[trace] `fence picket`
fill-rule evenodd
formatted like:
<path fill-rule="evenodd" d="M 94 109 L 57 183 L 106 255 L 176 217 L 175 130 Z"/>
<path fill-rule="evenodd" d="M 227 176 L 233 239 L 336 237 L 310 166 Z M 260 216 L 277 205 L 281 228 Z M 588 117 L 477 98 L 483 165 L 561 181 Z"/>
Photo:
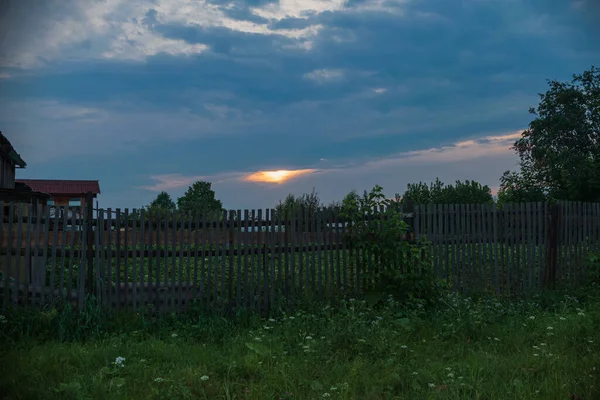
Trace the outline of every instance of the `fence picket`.
<path fill-rule="evenodd" d="M 3 271 L 3 283 L 4 287 L 3 294 L 3 309 L 8 308 L 9 298 L 9 290 L 11 270 L 10 266 L 11 264 L 11 253 L 13 249 L 12 240 L 13 221 L 14 209 L 14 203 L 10 202 L 9 205 L 9 212 L 7 224 L 7 242 L 5 259 Z M 3 228 L 0 232 L 0 244 L 2 244 L 4 239 L 3 234 L 4 226 L 4 217 L 3 214 L 0 223 L 0 228 Z M 4 213 L 5 207 L 4 202 L 0 201 L 0 206 Z"/>
<path fill-rule="evenodd" d="M 134 312 L 136 312 L 138 308 L 138 280 L 137 282 L 138 274 L 138 262 L 140 254 L 138 244 L 137 230 L 138 226 L 138 211 L 134 208 L 131 213 L 132 224 L 131 233 L 132 238 L 131 242 L 132 252 L 133 253 L 131 277 L 132 277 L 131 289 L 132 291 L 132 304 Z M 143 248 L 142 251 L 143 254 Z"/>
<path fill-rule="evenodd" d="M 45 304 L 45 296 L 47 289 L 47 281 L 48 249 L 49 245 L 50 215 L 50 207 L 46 206 L 42 207 L 44 213 L 43 236 L 43 242 L 42 259 L 43 263 L 39 263 L 43 265 L 42 278 L 40 279 L 41 285 L 41 305 Z M 4 209 L 1 202 L 0 203 L 0 209 Z M 2 243 L 2 239 L 0 237 L 0 243 Z M 0 222 L 1 227 L 2 222 Z"/>
<path fill-rule="evenodd" d="M 123 247 L 125 254 L 124 261 L 123 292 L 123 296 L 124 308 L 126 308 L 129 303 L 129 266 L 130 262 L 129 257 L 129 239 L 128 241 L 129 233 L 129 209 L 125 207 L 123 216 L 124 220 L 124 230 Z"/>
<path fill-rule="evenodd" d="M 236 310 L 240 310 L 242 303 L 242 279 L 243 275 L 242 270 L 242 236 L 241 227 L 237 227 L 239 228 L 235 229 L 236 235 L 235 241 L 236 245 L 237 253 L 236 259 L 237 263 L 236 288 Z M 237 212 L 237 220 L 242 222 L 242 211 L 238 209 Z"/>

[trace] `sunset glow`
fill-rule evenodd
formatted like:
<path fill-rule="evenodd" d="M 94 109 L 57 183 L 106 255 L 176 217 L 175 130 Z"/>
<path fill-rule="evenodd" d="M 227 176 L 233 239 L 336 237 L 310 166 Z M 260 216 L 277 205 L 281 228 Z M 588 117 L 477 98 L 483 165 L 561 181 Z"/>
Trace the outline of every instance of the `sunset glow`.
<path fill-rule="evenodd" d="M 283 183 L 297 177 L 315 172 L 315 169 L 304 169 L 300 170 L 287 170 L 265 171 L 261 171 L 248 175 L 243 179 L 246 181 L 253 182 L 274 183 L 278 184 Z"/>

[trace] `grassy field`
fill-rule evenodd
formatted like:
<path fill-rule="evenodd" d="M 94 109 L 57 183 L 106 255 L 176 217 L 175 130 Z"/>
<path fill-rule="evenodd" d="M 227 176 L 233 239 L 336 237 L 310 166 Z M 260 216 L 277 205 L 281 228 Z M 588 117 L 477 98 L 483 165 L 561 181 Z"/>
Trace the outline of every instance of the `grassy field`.
<path fill-rule="evenodd" d="M 305 311 L 269 319 L 241 315 L 233 320 L 192 313 L 182 316 L 153 317 L 129 314 L 105 316 L 90 305 L 83 314 L 73 314 L 68 309 L 60 310 L 7 312 L 0 319 L 0 392 L 4 399 L 396 399 L 569 399 L 570 392 L 586 400 L 600 399 L 600 288 L 595 286 L 568 294 L 564 291 L 549 292 L 521 301 L 465 298 L 454 294 L 443 295 L 434 306 L 425 308 L 420 302 L 402 306 L 392 299 L 373 309 L 359 300 L 350 300 L 337 307 L 303 307 Z"/>

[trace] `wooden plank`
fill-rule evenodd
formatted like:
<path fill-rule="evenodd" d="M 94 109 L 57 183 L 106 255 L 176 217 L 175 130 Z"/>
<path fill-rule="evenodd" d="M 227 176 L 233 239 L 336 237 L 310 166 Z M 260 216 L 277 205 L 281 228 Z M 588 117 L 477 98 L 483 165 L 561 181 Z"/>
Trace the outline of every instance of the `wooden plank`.
<path fill-rule="evenodd" d="M 443 251 L 444 258 L 443 261 L 443 269 L 442 267 L 445 282 L 448 284 L 450 283 L 450 262 L 451 250 L 450 245 L 440 240 Z M 443 238 L 450 238 L 449 221 L 449 206 L 450 205 L 446 204 L 441 205 L 443 224 L 443 228 L 441 233 Z"/>
<path fill-rule="evenodd" d="M 594 244 L 593 249 L 594 253 L 598 253 L 600 250 L 600 219 L 599 221 L 600 215 L 600 203 L 592 203 L 592 216 L 591 220 L 592 220 L 591 224 L 592 234 L 592 243 Z"/>
<path fill-rule="evenodd" d="M 81 213 L 79 218 L 83 223 L 81 224 L 82 230 L 78 237 L 80 239 L 79 248 L 81 249 L 80 253 L 78 269 L 78 281 L 77 285 L 78 309 L 83 310 L 85 302 L 86 290 L 86 272 L 88 252 L 87 251 L 88 243 L 87 239 L 88 233 L 88 227 L 91 222 L 88 222 L 87 212 L 84 213 L 83 207 L 79 209 Z M 93 288 L 89 287 L 90 292 Z"/>
<path fill-rule="evenodd" d="M 11 266 L 11 252 L 7 250 L 5 257 L 4 267 L 2 271 L 3 275 L 3 283 L 4 287 L 3 296 L 3 310 L 8 308 L 9 300 L 9 287 L 11 271 L 10 264 Z M 9 210 L 9 215 L 7 223 L 7 248 L 12 250 L 12 235 L 13 225 L 14 205 L 13 201 L 8 204 Z M 3 215 L 0 219 L 0 244 L 4 242 L 3 232 L 4 230 Z M 0 209 L 4 211 L 5 209 L 5 203 L 2 201 L 0 201 Z"/>
<path fill-rule="evenodd" d="M 261 294 L 263 286 L 262 283 L 261 275 L 262 266 L 264 262 L 264 257 L 266 257 L 265 247 L 263 241 L 263 223 L 263 210 L 258 208 L 257 213 L 257 219 L 262 223 L 257 226 L 258 235 L 257 233 L 256 238 L 257 259 L 253 265 L 256 278 L 255 283 L 255 296 L 253 299 L 253 303 L 257 312 L 260 313 L 262 309 L 261 298 Z"/>
<path fill-rule="evenodd" d="M 99 285 L 97 285 L 98 289 L 98 296 L 101 306 L 106 307 L 107 305 L 107 292 L 106 269 L 106 261 L 105 257 L 106 251 L 106 243 L 104 227 L 104 222 L 106 222 L 105 210 L 99 209 L 97 212 L 98 223 L 103 225 L 98 226 L 96 235 L 97 245 L 96 260 L 99 261 L 99 266 L 97 266 L 98 273 L 97 271 Z"/>
<path fill-rule="evenodd" d="M 565 230 L 566 228 L 565 236 L 566 258 L 565 262 L 567 279 L 566 281 L 570 283 L 574 283 L 574 275 L 572 259 L 572 248 L 571 250 L 572 242 L 572 202 L 567 201 L 564 205 L 565 209 Z"/>
<path fill-rule="evenodd" d="M 25 237 L 26 241 L 25 246 L 25 252 L 24 275 L 25 288 L 23 302 L 24 305 L 27 305 L 28 301 L 28 294 L 30 289 L 31 279 L 31 275 L 30 271 L 31 265 L 31 245 L 32 229 L 32 225 L 31 221 L 33 208 L 31 203 L 24 205 L 27 211 L 25 233 Z"/>
<path fill-rule="evenodd" d="M 276 281 L 277 277 L 276 272 L 276 258 L 275 254 L 276 236 L 275 210 L 271 208 L 270 213 L 270 231 L 269 235 L 270 239 L 270 246 L 271 246 L 269 259 L 270 277 L 269 283 L 270 287 L 270 296 L 272 307 L 273 307 L 277 304 L 276 291 Z"/>
<path fill-rule="evenodd" d="M 18 255 L 14 260 L 14 273 L 13 298 L 12 300 L 15 305 L 18 303 L 18 290 L 21 279 L 21 275 L 20 270 L 21 270 L 20 263 L 21 259 Z M 23 216 L 25 204 L 21 203 L 18 203 L 17 208 L 17 219 L 18 217 L 17 225 L 16 244 L 16 248 L 20 249 L 22 245 L 23 218 Z"/>
<path fill-rule="evenodd" d="M 316 226 L 317 230 L 316 239 L 316 244 L 318 245 L 316 254 L 318 265 L 318 273 L 317 281 L 318 293 L 318 299 L 319 301 L 323 300 L 324 291 L 323 293 L 324 286 L 323 271 L 321 248 L 321 244 L 323 243 L 322 232 L 322 220 L 321 209 L 317 207 L 316 216 Z M 357 281 L 358 285 L 360 285 L 360 281 Z"/>
<path fill-rule="evenodd" d="M 150 293 L 153 287 L 153 281 L 152 277 L 153 273 L 153 254 L 148 254 L 147 258 L 144 253 L 141 258 L 142 267 L 140 270 L 140 282 L 144 285 L 144 279 L 147 283 L 147 290 L 144 291 L 143 300 L 142 304 L 145 310 L 151 302 Z M 142 233 L 142 243 L 141 241 L 142 250 L 148 249 L 159 248 L 158 243 L 154 239 L 153 224 L 149 223 L 151 219 L 152 215 L 147 213 L 143 209 L 140 218 Z"/>
<path fill-rule="evenodd" d="M 334 268 L 333 251 L 330 250 L 325 252 L 326 276 L 326 294 L 330 302 L 332 300 L 333 294 L 332 290 L 334 282 L 334 278 L 335 274 Z M 330 247 L 332 244 L 331 228 L 332 224 L 332 217 L 331 210 L 324 209 L 325 222 L 326 230 L 325 234 L 324 241 L 325 246 Z"/>
<path fill-rule="evenodd" d="M 489 253 L 490 244 L 488 240 L 489 236 L 489 223 L 487 218 L 489 205 L 487 204 L 478 204 L 479 247 L 480 264 L 478 267 L 481 287 L 485 292 L 489 292 L 491 288 L 491 273 Z"/>
<path fill-rule="evenodd" d="M 168 271 L 168 275 L 169 281 L 166 280 L 165 283 L 170 281 L 171 286 L 167 293 L 168 293 L 167 297 L 169 300 L 168 312 L 179 311 L 179 303 L 177 296 L 179 291 L 177 288 L 178 285 L 177 280 L 178 264 L 180 265 L 181 262 L 178 263 L 177 251 L 177 242 L 178 224 L 176 223 L 179 219 L 179 214 L 174 211 L 170 213 L 171 221 L 173 221 L 173 225 L 171 231 L 171 246 L 172 254 L 170 258 L 171 266 L 169 269 L 168 264 L 165 265 L 165 271 Z M 167 259 L 170 255 L 166 255 Z"/>
<path fill-rule="evenodd" d="M 201 296 L 202 290 L 198 280 L 198 275 L 200 251 L 200 221 L 200 213 L 196 211 L 193 215 L 193 218 L 195 226 L 193 239 L 194 255 L 193 275 L 192 278 L 193 282 L 191 291 L 189 299 L 190 299 L 190 305 L 194 306 L 196 302 L 201 308 L 202 304 L 202 298 Z M 192 239 L 190 231 L 190 241 Z M 200 291 L 197 289 L 200 288 Z"/>
<path fill-rule="evenodd" d="M 129 250 L 129 230 L 128 223 L 130 215 L 129 213 L 129 209 L 125 208 L 123 213 L 124 225 L 124 243 L 123 248 Z M 129 271 L 129 267 L 130 261 L 128 255 L 124 259 L 124 266 L 123 270 L 124 274 L 123 278 L 125 285 L 128 285 L 130 276 Z M 125 306 L 129 304 L 129 290 L 124 290 L 123 297 Z"/>
<path fill-rule="evenodd" d="M 285 267 L 283 257 L 284 252 L 283 250 L 285 230 L 284 224 L 285 220 L 280 211 L 277 216 L 278 233 L 277 236 L 277 258 L 278 272 L 278 297 L 281 299 L 285 299 Z"/>
<path fill-rule="evenodd" d="M 538 289 L 542 287 L 543 280 L 544 262 L 543 251 L 545 244 L 544 236 L 545 226 L 544 222 L 546 217 L 545 203 L 537 202 L 535 205 L 536 212 L 535 217 L 537 221 L 536 226 L 536 240 L 537 264 L 536 262 L 537 275 L 535 281 L 536 288 Z"/>
<path fill-rule="evenodd" d="M 311 274 L 310 261 L 311 254 L 310 249 L 311 240 L 310 227 L 310 220 L 309 209 L 307 206 L 304 210 L 303 221 L 302 240 L 303 238 L 303 251 L 304 259 L 300 266 L 300 274 L 304 276 L 303 280 L 304 290 L 304 294 L 306 298 L 312 296 L 310 285 L 311 280 L 310 278 Z"/>
<path fill-rule="evenodd" d="M 222 226 L 221 231 L 221 242 L 218 247 L 221 260 L 221 269 L 220 273 L 221 281 L 219 297 L 219 307 L 221 312 L 225 312 L 226 306 L 227 284 L 227 252 L 226 246 L 228 246 L 227 232 L 228 230 L 227 226 Z M 224 210 L 221 215 L 222 221 L 228 221 L 227 211 Z"/>
<path fill-rule="evenodd" d="M 229 265 L 227 281 L 228 279 L 228 299 L 227 310 L 232 310 L 234 305 L 234 291 L 233 287 L 234 279 L 238 279 L 234 274 L 235 261 L 233 251 L 229 251 L 229 258 L 228 263 Z M 230 224 L 228 242 L 229 246 L 229 250 L 234 250 L 236 244 L 234 239 L 235 229 L 232 224 Z M 229 221 L 232 222 L 235 220 L 235 215 L 234 211 L 229 211 Z"/>
<path fill-rule="evenodd" d="M 527 228 L 526 232 L 527 246 L 526 244 L 527 254 L 527 292 L 534 290 L 534 285 L 535 265 L 535 248 L 533 247 L 534 243 L 534 235 L 535 231 L 534 220 L 532 212 L 532 205 L 529 201 L 526 205 L 526 224 Z"/>
<path fill-rule="evenodd" d="M 155 225 L 156 229 L 156 248 L 161 250 L 164 249 L 166 250 L 167 238 L 165 226 L 165 222 L 166 218 L 165 214 L 160 211 L 156 213 L 156 218 L 157 224 Z M 154 264 L 155 271 L 154 280 L 155 280 L 153 293 L 154 295 L 153 303 L 154 301 L 154 309 L 157 313 L 161 311 L 161 307 L 159 295 L 159 290 L 161 279 L 161 257 L 160 253 L 157 253 L 155 259 L 155 266 Z"/>
<path fill-rule="evenodd" d="M 132 281 L 132 301 L 133 311 L 137 313 L 138 305 L 138 295 L 137 290 L 138 284 L 139 270 L 138 265 L 139 259 L 138 254 L 142 253 L 144 252 L 139 252 L 138 237 L 137 238 L 138 223 L 132 225 L 131 230 L 131 237 L 132 235 L 131 245 L 134 252 L 134 256 L 132 260 L 132 271 L 131 275 Z M 139 217 L 139 213 L 137 209 L 132 209 L 131 214 L 132 219 L 136 222 Z M 128 278 L 125 282 L 129 282 Z"/>
<path fill-rule="evenodd" d="M 514 224 L 512 220 L 514 206 L 511 202 L 511 204 L 506 204 L 504 211 L 505 227 L 504 234 L 506 238 L 506 243 L 504 252 L 505 256 L 504 258 L 505 262 L 504 264 L 505 284 L 505 294 L 508 295 L 512 294 L 512 287 L 511 272 L 512 264 L 513 236 L 514 234 L 512 230 Z"/>
<path fill-rule="evenodd" d="M 480 205 L 476 204 L 472 204 L 471 207 L 470 217 L 471 221 L 471 235 L 470 235 L 472 239 L 471 243 L 472 255 L 472 263 L 471 268 L 473 277 L 472 280 L 473 289 L 478 291 L 482 288 L 479 285 L 481 278 L 479 274 L 479 268 L 481 261 L 479 251 L 480 244 L 479 243 L 481 233 L 478 229 L 478 223 L 479 209 Z"/>
<path fill-rule="evenodd" d="M 250 298 L 249 293 L 249 255 L 250 251 L 249 234 L 250 225 L 249 216 L 249 210 L 245 208 L 244 213 L 244 231 L 242 236 L 243 256 L 244 271 L 243 284 L 243 290 L 244 304 L 246 309 L 249 309 Z"/>
<path fill-rule="evenodd" d="M 176 286 L 173 287 L 173 295 L 175 295 L 175 290 L 177 290 L 177 312 L 181 312 L 183 309 L 183 286 L 184 276 L 184 265 L 186 260 L 184 258 L 185 237 L 184 236 L 185 231 L 185 227 L 183 226 L 186 221 L 185 214 L 184 212 L 180 212 L 178 216 L 181 220 L 182 224 L 179 230 L 179 260 L 177 274 L 177 279 L 172 279 L 176 282 Z M 175 270 L 173 270 L 173 277 L 175 277 Z M 187 257 L 188 263 L 189 266 L 189 257 Z M 189 219 L 188 222 L 188 227 L 189 225 Z"/>
<path fill-rule="evenodd" d="M 340 238 L 342 247 L 341 248 L 342 263 L 343 295 L 344 299 L 348 295 L 349 291 L 348 284 L 348 262 L 347 257 L 348 253 L 347 244 L 345 239 L 346 235 L 346 224 L 344 221 L 341 225 Z"/>
<path fill-rule="evenodd" d="M 77 208 L 70 208 L 71 217 L 69 218 L 71 227 L 70 229 L 71 235 L 71 239 L 69 245 L 69 249 L 68 274 L 68 279 L 67 292 L 70 296 L 73 290 L 73 275 L 74 253 L 74 248 L 76 243 L 75 239 L 78 234 L 75 229 L 77 216 Z"/>
<path fill-rule="evenodd" d="M 104 288 L 105 292 L 105 300 L 107 305 L 111 306 L 113 299 L 113 279 L 112 277 L 114 272 L 113 267 L 113 262 L 111 253 L 109 253 L 108 257 L 103 264 L 104 268 L 105 278 Z M 107 216 L 106 221 L 108 223 L 107 240 L 106 246 L 108 250 L 112 251 L 112 230 L 113 212 L 111 208 L 106 209 Z"/>
<path fill-rule="evenodd" d="M 341 261 L 341 256 L 340 237 L 340 232 L 341 230 L 339 225 L 339 221 L 338 214 L 334 212 L 333 219 L 335 228 L 334 231 L 335 238 L 334 241 L 336 245 L 335 255 L 336 265 L 336 290 L 335 294 L 338 299 L 342 292 Z M 334 251 L 331 252 L 334 253 Z"/>
<path fill-rule="evenodd" d="M 61 246 L 61 258 L 59 274 L 59 292 L 62 299 L 64 297 L 65 279 L 64 272 L 65 266 L 65 262 L 67 255 L 67 230 L 65 229 L 68 224 L 68 213 L 66 208 L 60 207 L 62 212 L 63 226 Z"/>
<path fill-rule="evenodd" d="M 489 293 L 493 293 L 493 269 L 492 265 L 493 261 L 493 255 L 492 250 L 494 243 L 492 240 L 492 222 L 490 216 L 491 204 L 483 204 L 481 207 L 481 215 L 480 213 L 482 232 L 481 242 L 482 250 L 482 257 L 484 261 L 482 265 L 482 276 L 484 280 L 484 285 Z"/>
<path fill-rule="evenodd" d="M 575 211 L 576 215 L 576 224 L 574 225 L 575 231 L 575 259 L 576 275 L 577 279 L 576 284 L 580 284 L 582 281 L 582 253 L 583 231 L 582 210 L 583 206 L 582 202 L 577 202 Z"/>
<path fill-rule="evenodd" d="M 240 310 L 242 307 L 242 286 L 243 280 L 242 261 L 242 257 L 239 252 L 236 258 L 237 264 L 237 272 L 236 281 L 237 285 L 236 292 L 236 310 Z M 235 240 L 237 249 L 241 250 L 243 245 L 242 240 L 242 236 L 241 227 L 236 229 L 235 230 L 236 234 L 236 238 Z M 237 212 L 237 216 L 238 220 L 242 220 L 242 210 L 238 209 Z"/>
<path fill-rule="evenodd" d="M 150 265 L 149 260 L 147 260 L 145 256 L 146 250 L 146 214 L 143 208 L 139 210 L 139 219 L 140 223 L 139 236 L 139 240 L 141 253 L 139 259 L 139 266 L 138 270 L 139 278 L 139 282 L 142 287 L 146 287 L 150 290 L 151 285 L 146 285 L 147 282 L 145 278 L 146 264 Z M 146 298 L 148 290 L 142 290 L 138 297 L 138 303 L 140 307 L 145 308 L 147 298 Z M 148 268 L 148 274 L 150 275 L 149 270 Z M 152 243 L 151 239 L 149 243 Z"/>
<path fill-rule="evenodd" d="M 47 275 L 48 253 L 49 242 L 50 214 L 50 207 L 46 206 L 41 208 L 43 209 L 45 214 L 45 219 L 43 225 L 43 246 L 42 255 L 43 263 L 44 267 L 42 284 L 41 293 L 41 304 L 45 304 L 45 296 L 47 284 Z M 4 209 L 1 203 L 0 204 L 0 209 Z M 1 233 L 0 235 L 0 243 L 2 243 Z M 0 221 L 0 231 L 1 229 L 1 223 Z"/>
<path fill-rule="evenodd" d="M 210 243 L 208 239 L 210 235 L 207 225 L 208 216 L 206 210 L 202 210 L 202 220 L 203 224 L 202 227 L 201 244 L 202 248 L 200 264 L 201 271 L 200 276 L 200 296 L 201 306 L 205 311 L 208 310 L 210 302 L 210 282 L 208 281 L 209 277 L 210 263 L 207 263 L 207 249 Z"/>
<path fill-rule="evenodd" d="M 269 284 L 271 277 L 270 271 L 271 269 L 271 256 L 270 251 L 265 251 L 264 253 L 262 266 L 263 282 L 261 286 L 262 297 L 262 307 L 264 311 L 264 316 L 268 315 L 272 298 L 270 295 L 270 289 Z M 271 238 L 270 221 L 272 220 L 271 209 L 265 209 L 265 219 L 268 223 L 265 227 L 263 246 L 264 250 L 270 250 L 271 243 Z"/>
<path fill-rule="evenodd" d="M 468 287 L 470 283 L 468 274 L 469 260 L 469 249 L 468 244 L 466 240 L 468 236 L 469 232 L 468 226 L 469 226 L 467 205 L 461 203 L 460 208 L 460 237 L 461 241 L 460 246 L 461 264 L 459 272 L 459 290 L 463 290 Z"/>
<path fill-rule="evenodd" d="M 250 259 L 250 263 L 249 290 L 249 310 L 256 311 L 255 296 L 256 265 L 257 261 L 255 255 L 258 248 L 258 235 L 256 231 L 258 226 L 256 218 L 256 210 L 251 210 L 250 231 L 252 233 L 250 236 L 249 245 L 252 251 Z"/>
<path fill-rule="evenodd" d="M 439 275 L 439 249 L 436 241 L 438 233 L 438 222 L 437 218 L 438 214 L 438 209 L 437 204 L 427 204 L 428 224 L 428 233 L 429 239 L 432 244 L 431 255 L 433 259 L 433 263 L 434 275 L 437 278 Z"/>
<path fill-rule="evenodd" d="M 498 233 L 499 223 L 498 213 L 500 213 L 495 202 L 491 207 L 491 216 L 488 214 L 492 223 L 492 230 L 493 240 L 492 245 L 493 259 L 493 263 L 494 285 L 496 295 L 500 295 L 501 291 L 500 277 L 499 268 L 499 256 L 498 252 L 500 244 L 498 243 L 499 237 Z"/>
<path fill-rule="evenodd" d="M 449 214 L 450 224 L 449 228 L 451 241 L 450 243 L 452 255 L 451 264 L 451 277 L 453 291 L 459 289 L 458 272 L 458 268 L 459 262 L 457 244 L 458 237 L 457 232 L 457 226 L 458 222 L 456 205 L 452 204 L 453 205 L 449 205 L 449 209 L 450 215 Z"/>
<path fill-rule="evenodd" d="M 303 260 L 306 253 L 303 248 L 304 246 L 304 236 L 305 228 L 303 219 L 305 208 L 300 207 L 298 210 L 297 221 L 298 221 L 297 226 L 298 233 L 297 238 L 297 243 L 301 250 L 298 251 L 297 258 L 298 282 L 298 294 L 301 298 L 305 296 L 304 289 L 304 269 Z"/>
<path fill-rule="evenodd" d="M 217 281 L 215 263 L 215 257 L 213 257 L 213 250 L 215 242 L 213 238 L 215 235 L 218 239 L 218 234 L 211 223 L 209 230 L 208 231 L 208 240 L 207 244 L 209 251 L 208 255 L 207 282 L 207 309 L 215 311 L 214 310 L 216 306 L 215 303 L 217 295 L 216 290 L 216 283 Z M 214 222 L 216 213 L 214 211 L 210 210 L 208 214 L 208 219 L 210 223 Z"/>
<path fill-rule="evenodd" d="M 475 204 L 470 204 L 466 206 L 467 218 L 467 233 L 466 237 L 469 238 L 468 250 L 469 254 L 468 256 L 469 264 L 467 270 L 464 272 L 468 275 L 469 287 L 470 291 L 475 291 L 477 287 L 476 284 L 476 267 L 477 263 L 476 256 L 476 244 L 475 239 L 476 235 L 475 224 Z"/>
<path fill-rule="evenodd" d="M 117 250 L 116 257 L 116 265 L 115 288 L 115 293 L 116 307 L 117 313 L 120 309 L 122 299 L 121 286 L 122 263 L 120 250 L 122 249 L 121 240 L 122 214 L 121 209 L 117 207 L 115 216 L 116 240 L 115 246 Z"/>

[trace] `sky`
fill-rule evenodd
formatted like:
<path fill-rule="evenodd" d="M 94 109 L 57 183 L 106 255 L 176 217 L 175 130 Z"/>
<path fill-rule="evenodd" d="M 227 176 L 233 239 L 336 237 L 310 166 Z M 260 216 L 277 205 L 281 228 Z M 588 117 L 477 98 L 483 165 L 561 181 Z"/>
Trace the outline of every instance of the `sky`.
<path fill-rule="evenodd" d="M 45 0 L 1 0 L 0 5 L 0 129 L 29 165 L 16 173 L 18 178 L 99 180 L 102 192 L 98 199 L 102 208 L 137 208 L 148 204 L 164 189 L 176 200 L 196 180 L 210 180 L 218 197 L 228 209 L 271 208 L 289 193 L 299 194 L 316 190 L 324 202 L 339 200 L 352 189 L 362 192 L 380 184 L 390 198 L 413 182 L 476 180 L 496 189 L 503 171 L 518 169 L 518 159 L 510 147 L 533 118 L 528 111 L 547 88 L 547 79 L 566 80 L 600 62 L 600 2 L 587 0 Z"/>

